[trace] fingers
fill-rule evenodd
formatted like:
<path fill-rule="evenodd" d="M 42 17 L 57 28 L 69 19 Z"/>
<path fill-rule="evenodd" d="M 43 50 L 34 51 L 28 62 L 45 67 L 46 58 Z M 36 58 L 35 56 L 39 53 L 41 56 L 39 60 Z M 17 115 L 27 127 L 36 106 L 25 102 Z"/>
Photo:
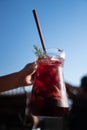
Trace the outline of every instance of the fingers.
<path fill-rule="evenodd" d="M 36 71 L 37 67 L 37 63 L 35 62 L 33 63 L 31 63 L 30 68 L 30 72 L 32 76 Z"/>
<path fill-rule="evenodd" d="M 32 62 L 32 63 L 27 64 L 21 72 L 22 72 L 22 77 L 24 77 L 24 79 L 25 85 L 29 85 L 33 84 L 34 79 L 36 70 L 37 68 L 37 63 L 36 62 Z"/>
<path fill-rule="evenodd" d="M 26 74 L 24 75 L 33 74 L 36 70 L 37 66 L 36 62 L 32 62 L 32 63 L 27 64 L 22 71 Z"/>

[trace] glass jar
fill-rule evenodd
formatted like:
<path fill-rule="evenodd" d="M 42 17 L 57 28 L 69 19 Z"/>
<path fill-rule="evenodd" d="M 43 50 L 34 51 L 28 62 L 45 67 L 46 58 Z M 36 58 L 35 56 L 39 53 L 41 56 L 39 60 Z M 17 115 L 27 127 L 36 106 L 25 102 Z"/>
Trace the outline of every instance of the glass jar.
<path fill-rule="evenodd" d="M 69 105 L 68 107 L 68 102 L 66 90 L 64 79 L 63 69 L 64 63 L 65 55 L 64 51 L 57 49 L 53 48 L 55 49 L 48 49 L 46 55 L 45 54 L 44 58 L 38 60 L 38 66 L 37 68 L 35 77 L 34 82 L 32 89 L 31 95 L 29 103 L 29 108 L 31 113 L 36 116 L 49 117 L 60 117 L 65 115 L 68 111 Z"/>

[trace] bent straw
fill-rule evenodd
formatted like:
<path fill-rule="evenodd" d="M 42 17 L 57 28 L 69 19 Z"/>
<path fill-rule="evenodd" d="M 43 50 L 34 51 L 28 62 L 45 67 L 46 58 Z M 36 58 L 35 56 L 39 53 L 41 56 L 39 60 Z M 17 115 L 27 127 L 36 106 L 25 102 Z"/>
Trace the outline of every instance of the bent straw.
<path fill-rule="evenodd" d="M 40 38 L 43 49 L 43 50 L 46 55 L 46 50 L 44 42 L 41 31 L 40 25 L 38 19 L 37 14 L 35 10 L 33 10 L 33 13 L 37 27 Z"/>

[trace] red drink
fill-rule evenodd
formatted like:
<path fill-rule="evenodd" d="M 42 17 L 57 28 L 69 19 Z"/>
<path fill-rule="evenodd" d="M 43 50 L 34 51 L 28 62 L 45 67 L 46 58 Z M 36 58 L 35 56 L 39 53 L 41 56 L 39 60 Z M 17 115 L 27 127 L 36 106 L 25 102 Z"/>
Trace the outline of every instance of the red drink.
<path fill-rule="evenodd" d="M 33 86 L 30 101 L 30 105 L 29 103 L 30 110 L 33 115 L 40 116 L 56 117 L 60 116 L 64 116 L 68 110 L 67 97 L 66 93 L 65 84 L 63 78 L 63 73 L 62 68 L 63 70 L 63 65 L 64 59 L 58 56 L 54 57 L 45 56 L 45 57 L 38 62 L 38 67 L 36 73 L 35 80 Z"/>

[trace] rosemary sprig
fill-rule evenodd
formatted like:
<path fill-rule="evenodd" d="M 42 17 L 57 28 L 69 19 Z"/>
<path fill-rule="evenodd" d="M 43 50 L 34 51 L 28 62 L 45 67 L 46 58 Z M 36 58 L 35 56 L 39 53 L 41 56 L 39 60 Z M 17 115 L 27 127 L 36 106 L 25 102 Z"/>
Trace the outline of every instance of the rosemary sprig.
<path fill-rule="evenodd" d="M 41 48 L 40 48 L 35 45 L 34 44 L 35 54 L 38 58 L 39 59 L 43 58 L 45 55 Z"/>

